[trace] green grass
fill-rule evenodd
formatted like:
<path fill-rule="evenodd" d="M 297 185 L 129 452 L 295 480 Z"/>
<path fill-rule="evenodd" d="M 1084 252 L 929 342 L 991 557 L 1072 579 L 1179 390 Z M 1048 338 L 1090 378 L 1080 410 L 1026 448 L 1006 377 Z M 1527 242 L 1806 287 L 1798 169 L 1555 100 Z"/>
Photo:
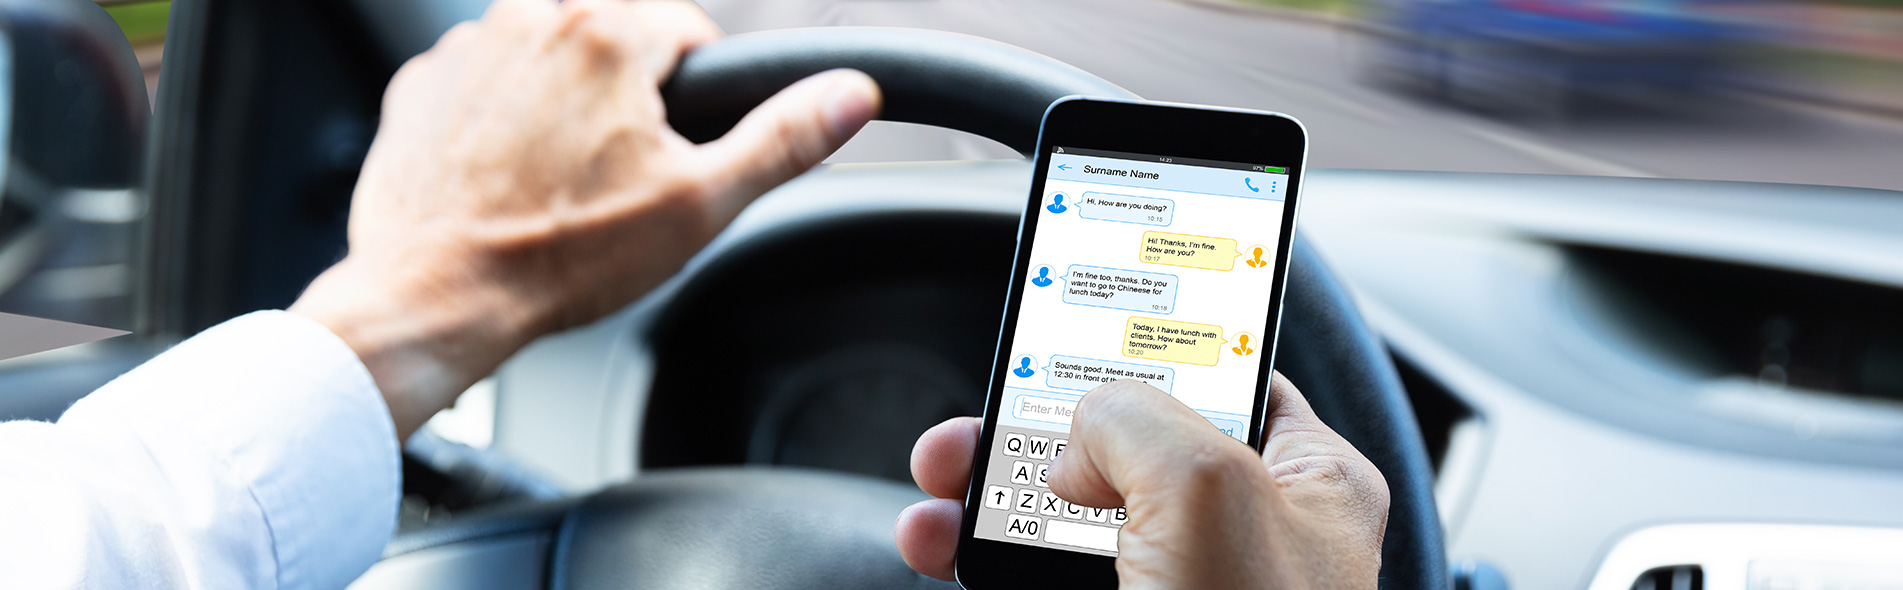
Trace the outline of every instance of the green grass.
<path fill-rule="evenodd" d="M 1759 46 L 1746 53 L 1745 57 L 1750 61 L 1769 65 L 1782 70 L 1805 73 L 1827 80 L 1903 88 L 1903 60 L 1871 56 L 1855 55 L 1810 49 L 1778 46 Z"/>
<path fill-rule="evenodd" d="M 110 16 L 115 20 L 131 43 L 138 44 L 164 40 L 170 6 L 170 1 L 156 1 L 109 5 L 104 7 Z"/>

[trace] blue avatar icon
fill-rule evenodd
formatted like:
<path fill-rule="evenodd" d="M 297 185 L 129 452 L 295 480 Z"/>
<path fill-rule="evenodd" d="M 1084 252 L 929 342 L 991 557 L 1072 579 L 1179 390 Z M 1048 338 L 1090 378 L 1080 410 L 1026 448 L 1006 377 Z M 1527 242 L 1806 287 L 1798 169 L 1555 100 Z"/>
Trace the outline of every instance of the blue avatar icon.
<path fill-rule="evenodd" d="M 1022 378 L 1028 378 L 1033 376 L 1037 372 L 1031 366 L 1033 359 L 1029 356 L 1019 357 L 1019 366 L 1011 371 L 1013 374 Z"/>
<path fill-rule="evenodd" d="M 1052 203 L 1046 207 L 1047 211 L 1054 214 L 1061 214 L 1069 209 L 1063 203 L 1065 195 L 1061 193 L 1057 193 L 1052 196 Z"/>
<path fill-rule="evenodd" d="M 1038 275 L 1031 279 L 1032 284 L 1039 287 L 1045 287 L 1050 285 L 1055 281 L 1048 276 L 1052 269 L 1047 266 L 1040 266 L 1038 269 Z"/>

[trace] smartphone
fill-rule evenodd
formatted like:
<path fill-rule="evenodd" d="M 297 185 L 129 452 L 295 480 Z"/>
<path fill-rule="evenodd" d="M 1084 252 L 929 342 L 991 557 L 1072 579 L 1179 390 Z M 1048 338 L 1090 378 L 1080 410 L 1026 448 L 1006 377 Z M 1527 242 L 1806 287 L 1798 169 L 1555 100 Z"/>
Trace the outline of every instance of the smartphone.
<path fill-rule="evenodd" d="M 1297 120 L 1277 113 L 1142 102 L 1071 98 L 1054 103 L 1045 113 L 993 370 L 956 561 L 957 580 L 971 590 L 1025 587 L 1114 588 L 1118 533 L 1128 511 L 1072 506 L 1052 493 L 1047 482 L 1049 464 L 1066 449 L 1071 415 L 1086 392 L 1116 379 L 1144 380 L 1185 403 L 1239 443 L 1259 448 L 1306 147 L 1306 133 Z"/>

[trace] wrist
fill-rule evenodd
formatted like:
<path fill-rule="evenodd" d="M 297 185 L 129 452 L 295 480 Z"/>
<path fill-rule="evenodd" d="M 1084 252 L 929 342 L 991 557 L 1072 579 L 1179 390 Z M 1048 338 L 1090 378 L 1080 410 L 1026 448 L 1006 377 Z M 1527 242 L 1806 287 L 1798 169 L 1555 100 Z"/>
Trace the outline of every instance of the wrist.
<path fill-rule="evenodd" d="M 470 280 L 456 280 L 453 275 L 401 261 L 424 258 L 392 257 L 376 260 L 350 256 L 318 277 L 289 310 L 319 322 L 350 346 L 374 379 L 390 411 L 400 439 L 405 439 L 438 411 L 451 405 L 457 396 L 538 335 L 542 315 L 516 302 L 519 298 Z"/>

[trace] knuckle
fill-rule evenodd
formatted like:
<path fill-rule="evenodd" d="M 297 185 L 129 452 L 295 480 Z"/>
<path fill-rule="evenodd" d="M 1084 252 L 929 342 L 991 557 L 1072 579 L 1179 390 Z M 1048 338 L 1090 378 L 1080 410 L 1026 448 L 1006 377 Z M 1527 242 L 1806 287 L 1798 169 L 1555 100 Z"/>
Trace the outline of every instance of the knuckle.
<path fill-rule="evenodd" d="M 1358 462 L 1360 468 L 1355 471 L 1358 475 L 1359 486 L 1381 514 L 1386 514 L 1391 504 L 1391 494 L 1384 475 L 1368 459 L 1362 458 Z"/>
<path fill-rule="evenodd" d="M 497 0 L 489 5 L 481 20 L 485 22 L 510 23 L 519 22 L 528 16 L 528 3 L 521 0 Z"/>
<path fill-rule="evenodd" d="M 1123 389 L 1114 382 L 1096 388 L 1085 395 L 1079 400 L 1075 413 L 1077 421 L 1092 420 L 1099 420 L 1096 416 L 1105 411 L 1104 408 L 1120 406 Z"/>
<path fill-rule="evenodd" d="M 479 25 L 472 21 L 459 22 L 450 28 L 439 38 L 432 51 L 440 50 L 459 46 L 468 43 L 471 39 L 479 34 Z"/>
<path fill-rule="evenodd" d="M 479 21 L 464 21 L 457 23 L 445 32 L 444 37 L 460 40 L 471 38 L 479 35 L 483 29 Z"/>
<path fill-rule="evenodd" d="M 397 108 L 401 100 L 407 98 L 412 86 L 427 86 L 417 80 L 428 77 L 430 69 L 438 67 L 433 54 L 427 52 L 403 63 L 393 75 L 381 100 L 381 108 L 386 113 L 393 111 Z"/>
<path fill-rule="evenodd" d="M 1078 415 L 1092 415 L 1106 412 L 1117 413 L 1127 410 L 1137 410 L 1146 403 L 1146 398 L 1157 393 L 1153 387 L 1144 382 L 1132 380 L 1117 380 L 1097 387 L 1082 398 L 1079 403 Z"/>
<path fill-rule="evenodd" d="M 1196 489 L 1232 489 L 1260 484 L 1263 474 L 1263 466 L 1249 453 L 1243 451 L 1247 448 L 1225 442 L 1219 445 L 1202 445 L 1191 449 L 1176 460 L 1175 464 L 1183 471 L 1183 481 Z"/>
<path fill-rule="evenodd" d="M 1093 397 L 1096 401 L 1096 405 L 1116 405 L 1130 402 L 1132 398 L 1143 394 L 1144 383 L 1130 380 L 1116 380 L 1098 387 L 1091 395 L 1086 395 L 1083 403 L 1090 403 Z"/>

